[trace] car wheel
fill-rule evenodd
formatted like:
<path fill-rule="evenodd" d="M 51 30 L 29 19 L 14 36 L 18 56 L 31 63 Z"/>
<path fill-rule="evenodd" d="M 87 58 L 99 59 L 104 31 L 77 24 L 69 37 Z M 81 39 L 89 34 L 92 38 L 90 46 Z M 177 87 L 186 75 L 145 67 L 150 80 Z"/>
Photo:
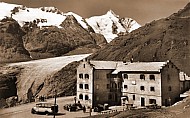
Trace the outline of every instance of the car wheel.
<path fill-rule="evenodd" d="M 49 112 L 47 111 L 44 112 L 46 113 L 44 114 L 49 115 Z"/>
<path fill-rule="evenodd" d="M 36 112 L 33 108 L 31 111 L 32 114 L 36 114 Z"/>

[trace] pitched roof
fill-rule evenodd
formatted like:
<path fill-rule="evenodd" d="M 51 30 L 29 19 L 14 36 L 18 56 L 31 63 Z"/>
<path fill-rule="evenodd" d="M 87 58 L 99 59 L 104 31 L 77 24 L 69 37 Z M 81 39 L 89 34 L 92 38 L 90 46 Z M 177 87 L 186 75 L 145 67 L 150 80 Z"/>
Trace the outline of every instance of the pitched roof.
<path fill-rule="evenodd" d="M 112 73 L 113 74 L 117 74 L 118 72 L 125 71 L 140 72 L 144 71 L 151 72 L 160 72 L 160 69 L 168 63 L 166 62 L 133 62 L 135 63 L 130 63 L 121 65 L 116 68 Z"/>
<path fill-rule="evenodd" d="M 116 69 L 117 65 L 119 65 L 123 63 L 124 62 L 118 61 L 92 61 L 91 59 L 90 64 L 92 64 L 95 69 Z"/>
<path fill-rule="evenodd" d="M 111 73 L 113 74 L 117 74 L 119 72 L 124 71 L 137 72 L 141 71 L 140 72 L 144 71 L 151 72 L 160 72 L 160 69 L 168 63 L 166 62 L 132 62 L 134 63 L 128 62 L 124 63 L 121 61 L 98 61 L 90 60 L 90 64 L 92 64 L 92 66 L 96 69 L 111 69 L 115 70 Z"/>

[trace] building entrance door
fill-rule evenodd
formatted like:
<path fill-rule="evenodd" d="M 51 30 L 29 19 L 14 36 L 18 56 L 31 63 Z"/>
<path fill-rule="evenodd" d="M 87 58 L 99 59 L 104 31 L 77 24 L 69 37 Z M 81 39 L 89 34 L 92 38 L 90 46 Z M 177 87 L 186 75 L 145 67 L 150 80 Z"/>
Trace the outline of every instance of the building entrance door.
<path fill-rule="evenodd" d="M 141 106 L 145 106 L 145 98 L 141 97 Z"/>

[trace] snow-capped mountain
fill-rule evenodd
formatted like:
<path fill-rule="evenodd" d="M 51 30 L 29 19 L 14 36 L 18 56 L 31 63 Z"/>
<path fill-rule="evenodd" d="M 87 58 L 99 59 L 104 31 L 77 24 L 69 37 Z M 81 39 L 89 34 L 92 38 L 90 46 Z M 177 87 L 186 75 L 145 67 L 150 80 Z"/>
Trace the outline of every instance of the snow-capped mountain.
<path fill-rule="evenodd" d="M 85 29 L 92 29 L 97 33 L 102 34 L 106 38 L 107 42 L 109 42 L 113 39 L 118 36 L 118 34 L 122 33 L 130 32 L 140 27 L 140 25 L 135 21 L 130 18 L 124 18 L 120 19 L 119 16 L 115 15 L 112 10 L 108 11 L 105 15 L 100 16 L 96 16 L 89 18 L 85 19 L 78 15 L 72 12 L 64 13 L 54 7 L 50 7 L 30 8 L 25 7 L 27 6 L 11 4 L 0 2 L 0 20 L 6 17 L 11 17 L 17 21 L 21 27 L 25 25 L 26 23 L 33 22 L 37 24 L 37 26 L 41 27 L 46 26 L 55 26 L 59 28 L 63 28 L 59 25 L 70 15 L 73 15 L 81 26 Z"/>
<path fill-rule="evenodd" d="M 111 10 L 109 11 L 104 15 L 100 16 L 96 16 L 86 19 L 87 23 L 91 26 L 96 33 L 99 33 L 104 35 L 104 36 L 107 40 L 109 42 L 113 39 L 119 35 L 117 34 L 124 32 L 122 33 L 129 32 L 130 32 L 140 27 L 140 26 L 137 22 L 130 18 L 124 18 L 120 19 L 118 15 L 117 15 Z"/>

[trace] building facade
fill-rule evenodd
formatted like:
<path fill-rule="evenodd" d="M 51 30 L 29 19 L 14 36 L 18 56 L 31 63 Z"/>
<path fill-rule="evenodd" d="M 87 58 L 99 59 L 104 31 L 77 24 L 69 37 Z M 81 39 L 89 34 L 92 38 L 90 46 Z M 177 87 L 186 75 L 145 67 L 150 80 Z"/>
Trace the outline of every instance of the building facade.
<path fill-rule="evenodd" d="M 165 62 L 138 62 L 130 63 L 132 62 L 125 63 L 118 61 L 89 61 L 84 59 L 80 64 L 77 69 L 77 99 L 83 104 L 87 106 L 95 107 L 99 104 L 120 105 L 126 105 L 130 104 L 134 106 L 146 106 L 153 103 L 157 104 L 161 106 L 166 106 L 174 104 L 178 100 L 180 96 L 181 90 L 181 83 L 179 75 L 179 70 L 173 63 L 169 61 Z"/>

